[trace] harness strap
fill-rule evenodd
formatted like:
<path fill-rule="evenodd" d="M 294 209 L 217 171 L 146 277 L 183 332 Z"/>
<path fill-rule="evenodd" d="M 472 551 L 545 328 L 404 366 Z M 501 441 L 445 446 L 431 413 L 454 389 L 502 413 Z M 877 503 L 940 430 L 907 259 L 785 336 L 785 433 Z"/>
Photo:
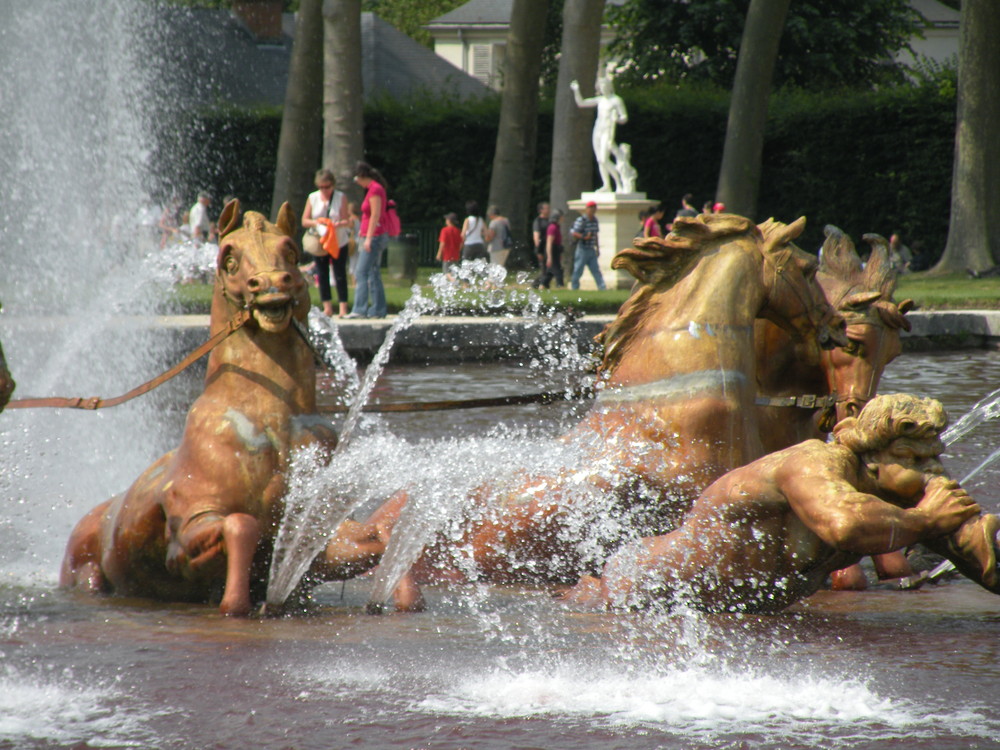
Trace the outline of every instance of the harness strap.
<path fill-rule="evenodd" d="M 811 394 L 796 396 L 774 397 L 760 396 L 756 397 L 755 404 L 759 406 L 792 407 L 809 409 L 824 408 L 828 408 L 836 405 L 838 401 L 836 394 L 831 394 L 824 396 L 819 396 Z"/>
<path fill-rule="evenodd" d="M 543 404 L 591 398 L 596 394 L 592 387 L 581 387 L 568 391 L 552 391 L 533 394 L 486 398 L 444 401 L 388 404 L 373 404 L 363 407 L 362 411 L 379 413 L 436 411 L 521 405 L 537 403 Z M 319 413 L 338 413 L 348 411 L 347 407 L 318 407 Z"/>
<path fill-rule="evenodd" d="M 228 322 L 226 326 L 189 354 L 182 361 L 166 372 L 120 396 L 106 399 L 97 396 L 88 398 L 78 397 L 29 398 L 10 401 L 7 405 L 7 409 L 48 407 L 55 408 L 71 408 L 91 410 L 116 406 L 149 392 L 174 377 L 210 351 L 249 321 L 252 312 L 245 309 L 240 311 Z"/>

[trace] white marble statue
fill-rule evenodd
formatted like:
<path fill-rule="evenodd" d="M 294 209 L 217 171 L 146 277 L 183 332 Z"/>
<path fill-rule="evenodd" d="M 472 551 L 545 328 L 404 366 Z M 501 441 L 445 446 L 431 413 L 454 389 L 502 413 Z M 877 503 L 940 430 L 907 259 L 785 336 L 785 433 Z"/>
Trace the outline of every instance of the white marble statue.
<path fill-rule="evenodd" d="M 624 102 L 614 91 L 609 70 L 597 79 L 597 95 L 586 99 L 581 96 L 578 82 L 574 80 L 570 84 L 577 106 L 583 108 L 597 108 L 593 131 L 592 142 L 603 185 L 595 192 L 632 192 L 624 187 L 619 165 L 628 164 L 628 157 L 615 142 L 615 133 L 616 125 L 626 123 L 628 118 Z"/>
<path fill-rule="evenodd" d="M 631 163 L 631 149 L 630 145 L 626 143 L 621 143 L 619 149 L 621 154 L 621 158 L 616 158 L 615 166 L 620 176 L 620 191 L 626 193 L 635 193 L 636 187 L 637 171 Z"/>

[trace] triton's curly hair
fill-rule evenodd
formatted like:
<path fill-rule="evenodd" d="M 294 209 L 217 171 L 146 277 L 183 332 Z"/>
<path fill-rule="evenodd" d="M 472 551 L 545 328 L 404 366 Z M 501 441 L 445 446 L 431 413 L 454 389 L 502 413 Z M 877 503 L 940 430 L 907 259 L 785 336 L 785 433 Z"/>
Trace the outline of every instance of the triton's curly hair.
<path fill-rule="evenodd" d="M 850 417 L 840 421 L 834 428 L 834 441 L 859 454 L 864 454 L 884 450 L 895 440 L 903 437 L 918 440 L 925 440 L 938 437 L 947 425 L 948 419 L 942 404 L 935 399 L 918 397 L 910 394 L 885 394 L 877 396 L 867 403 L 857 417 Z"/>

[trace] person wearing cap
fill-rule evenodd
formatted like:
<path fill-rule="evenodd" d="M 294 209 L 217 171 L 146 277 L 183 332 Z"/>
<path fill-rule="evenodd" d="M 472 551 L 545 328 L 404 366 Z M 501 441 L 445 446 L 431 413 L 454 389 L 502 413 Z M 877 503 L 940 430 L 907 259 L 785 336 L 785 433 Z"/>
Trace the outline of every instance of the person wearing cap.
<path fill-rule="evenodd" d="M 439 234 L 439 247 L 436 257 L 442 264 L 442 271 L 447 274 L 451 274 L 460 263 L 463 240 L 458 224 L 458 217 L 456 213 L 450 212 L 444 216 L 445 225 Z"/>
<path fill-rule="evenodd" d="M 197 202 L 190 209 L 188 221 L 192 238 L 196 244 L 206 241 L 213 241 L 215 237 L 215 228 L 208 216 L 208 208 L 211 203 L 211 195 L 207 192 L 203 191 L 199 193 Z"/>
<path fill-rule="evenodd" d="M 599 223 L 596 217 L 597 205 L 593 200 L 586 204 L 584 213 L 577 217 L 571 229 L 571 233 L 576 242 L 571 280 L 571 287 L 575 290 L 579 289 L 580 281 L 585 267 L 590 269 L 599 290 L 606 290 L 606 285 L 598 262 L 599 250 L 598 245 Z"/>
<path fill-rule="evenodd" d="M 726 208 L 725 204 L 721 202 L 716 202 L 713 207 L 713 213 L 717 214 L 725 212 Z"/>

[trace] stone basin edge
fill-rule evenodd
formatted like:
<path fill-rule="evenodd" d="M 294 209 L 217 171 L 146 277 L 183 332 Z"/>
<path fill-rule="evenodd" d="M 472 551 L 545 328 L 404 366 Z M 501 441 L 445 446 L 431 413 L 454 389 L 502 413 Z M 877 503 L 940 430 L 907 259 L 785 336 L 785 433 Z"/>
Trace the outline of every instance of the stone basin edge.
<path fill-rule="evenodd" d="M 534 341 L 544 337 L 548 322 L 514 316 L 503 317 L 423 316 L 398 334 L 390 362 L 450 362 L 516 359 L 524 356 Z M 904 351 L 924 351 L 942 349 L 1000 348 L 1000 310 L 949 310 L 945 311 L 912 311 L 907 316 L 913 330 L 901 332 Z M 163 316 L 115 316 L 107 325 L 118 336 L 131 332 L 148 334 L 154 341 L 173 351 L 192 349 L 208 338 L 209 315 L 167 315 Z M 384 319 L 335 320 L 346 349 L 354 357 L 362 361 L 371 360 L 396 317 L 390 316 Z M 6 330 L 48 332 L 79 323 L 69 316 L 22 318 L 5 315 L 0 320 L 0 342 Z M 615 315 L 583 315 L 571 323 L 581 344 L 588 347 L 594 338 Z"/>

